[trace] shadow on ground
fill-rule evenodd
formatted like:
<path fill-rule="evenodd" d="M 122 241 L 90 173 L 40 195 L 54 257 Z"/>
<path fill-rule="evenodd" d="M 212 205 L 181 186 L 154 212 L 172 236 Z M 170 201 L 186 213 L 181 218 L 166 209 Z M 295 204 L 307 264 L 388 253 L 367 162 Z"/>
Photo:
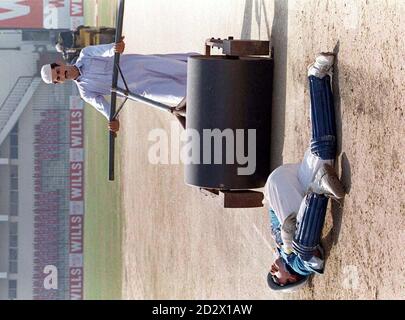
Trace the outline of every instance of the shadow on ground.
<path fill-rule="evenodd" d="M 284 162 L 282 154 L 284 142 L 285 120 L 286 98 L 287 57 L 288 37 L 288 0 L 275 0 L 273 14 L 274 18 L 271 27 L 270 26 L 268 9 L 266 7 L 265 0 L 246 0 L 241 35 L 241 39 L 252 39 L 252 25 L 257 24 L 257 30 L 261 30 L 263 21 L 265 25 L 266 38 L 270 40 L 274 51 L 273 95 L 272 107 L 271 136 L 271 170 L 273 170 Z M 259 31 L 259 39 L 262 36 Z"/>

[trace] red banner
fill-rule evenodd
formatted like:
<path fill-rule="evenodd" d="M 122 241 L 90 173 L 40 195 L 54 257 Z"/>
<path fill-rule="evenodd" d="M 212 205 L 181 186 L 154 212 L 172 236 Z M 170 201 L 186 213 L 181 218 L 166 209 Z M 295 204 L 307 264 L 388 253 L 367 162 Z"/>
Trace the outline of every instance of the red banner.
<path fill-rule="evenodd" d="M 80 17 L 84 15 L 83 12 L 83 0 L 71 0 L 70 3 L 70 15 L 71 17 L 78 16 Z"/>
<path fill-rule="evenodd" d="M 70 200 L 73 201 L 83 201 L 84 185 L 84 173 L 83 166 L 84 166 L 83 162 L 70 162 Z"/>
<path fill-rule="evenodd" d="M 7 1 L 0 1 L 0 27 L 7 28 L 43 28 L 43 0 L 9 0 Z"/>
<path fill-rule="evenodd" d="M 70 270 L 70 299 L 73 300 L 83 300 L 83 291 L 84 293 L 83 286 L 83 268 L 81 267 L 71 267 Z"/>
<path fill-rule="evenodd" d="M 83 235 L 84 229 L 83 231 L 84 224 L 83 226 L 84 219 L 83 221 L 83 216 L 78 216 L 80 215 L 75 216 L 71 215 L 73 216 L 70 216 L 70 242 L 69 253 L 79 254 L 83 253 Z"/>
<path fill-rule="evenodd" d="M 83 104 L 79 97 L 72 96 L 70 99 L 70 204 L 69 213 L 70 217 L 69 226 L 69 243 L 70 287 L 70 299 L 75 300 L 83 299 L 83 249 L 84 227 L 84 155 L 83 142 L 84 136 L 83 119 L 84 115 L 83 108 Z"/>
<path fill-rule="evenodd" d="M 71 215 L 70 218 L 69 246 L 70 260 L 69 265 L 70 263 L 70 295 L 70 300 L 83 300 L 83 282 L 84 278 L 83 269 L 83 244 L 84 234 L 83 236 L 84 228 L 84 216 L 80 215 Z"/>
<path fill-rule="evenodd" d="M 71 136 L 70 143 L 70 147 L 73 148 L 83 148 L 83 138 L 84 134 L 83 127 L 83 117 L 84 113 L 83 110 L 71 110 L 70 113 L 70 127 L 71 131 L 70 138 Z"/>

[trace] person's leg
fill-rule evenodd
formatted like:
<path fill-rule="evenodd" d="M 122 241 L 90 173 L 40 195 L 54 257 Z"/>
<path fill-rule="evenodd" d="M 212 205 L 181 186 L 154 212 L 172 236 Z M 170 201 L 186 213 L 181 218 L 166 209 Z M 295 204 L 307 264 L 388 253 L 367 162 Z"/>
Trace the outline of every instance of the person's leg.
<path fill-rule="evenodd" d="M 326 163 L 333 166 L 336 149 L 336 132 L 335 117 L 332 91 L 330 86 L 330 82 L 334 60 L 334 56 L 330 54 L 319 54 L 316 58 L 313 64 L 308 67 L 308 78 L 311 104 L 310 105 L 310 111 L 312 126 L 312 137 L 310 145 L 304 156 L 304 158 L 300 166 L 299 174 L 300 180 L 306 190 L 313 180 L 317 171 Z"/>
<path fill-rule="evenodd" d="M 296 230 L 293 242 L 293 250 L 305 261 L 309 261 L 314 255 L 319 245 L 323 227 L 325 220 L 328 198 L 323 195 L 313 193 L 309 193 L 304 199 L 301 205 L 297 218 Z"/>
<path fill-rule="evenodd" d="M 187 79 L 187 63 L 180 58 L 162 56 L 150 55 L 123 55 L 121 63 L 123 72 L 129 88 L 133 92 L 156 101 L 173 106 L 177 106 L 183 100 L 186 95 Z"/>
<path fill-rule="evenodd" d="M 188 53 L 183 53 L 165 54 L 158 54 L 154 55 L 156 56 L 167 59 L 172 59 L 183 62 L 187 62 L 188 58 L 192 56 L 201 55 L 200 53 L 192 52 Z"/>
<path fill-rule="evenodd" d="M 336 133 L 335 114 L 331 84 L 331 74 L 334 58 L 332 54 L 322 54 L 317 57 L 315 63 L 308 69 L 308 75 L 311 103 L 312 141 L 311 139 L 310 151 L 311 155 L 303 163 L 301 172 L 308 171 L 307 176 L 314 177 L 314 182 L 310 184 L 310 193 L 307 194 L 302 203 L 297 218 L 297 223 L 293 243 L 293 249 L 305 262 L 316 270 L 323 268 L 323 260 L 317 257 L 317 252 L 320 245 L 320 240 L 325 220 L 326 212 L 328 201 L 328 196 L 342 197 L 344 193 L 340 183 L 333 168 L 328 162 L 332 162 L 336 156 Z"/>
<path fill-rule="evenodd" d="M 314 180 L 308 188 L 312 191 L 321 194 L 326 194 L 338 198 L 343 198 L 344 194 L 343 188 L 332 165 L 336 155 L 336 122 L 332 91 L 331 86 L 331 78 L 334 59 L 333 54 L 326 53 L 318 55 L 313 65 L 311 65 L 308 71 L 308 76 L 310 92 L 311 106 L 312 137 L 310 147 L 312 158 L 319 160 L 311 162 L 316 165 L 311 167 L 312 171 L 306 176 L 313 176 Z"/>
<path fill-rule="evenodd" d="M 311 115 L 312 129 L 311 152 L 322 160 L 326 160 L 335 159 L 336 153 L 336 134 L 335 113 L 333 100 L 333 96 L 330 83 L 331 80 L 329 75 L 324 76 L 322 79 L 312 75 L 309 78 L 309 82 L 311 102 Z"/>
<path fill-rule="evenodd" d="M 297 217 L 297 221 L 295 233 L 292 242 L 292 250 L 298 258 L 297 261 L 297 266 L 310 272 L 322 274 L 324 269 L 324 254 L 323 249 L 320 243 L 321 236 L 326 214 L 328 198 L 323 195 L 312 193 L 310 193 L 303 198 Z"/>

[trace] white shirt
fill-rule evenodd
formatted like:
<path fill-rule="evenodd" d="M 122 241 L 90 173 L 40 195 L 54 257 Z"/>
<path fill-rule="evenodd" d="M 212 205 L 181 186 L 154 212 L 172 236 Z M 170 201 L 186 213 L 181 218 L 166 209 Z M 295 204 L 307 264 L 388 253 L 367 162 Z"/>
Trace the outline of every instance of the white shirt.
<path fill-rule="evenodd" d="M 190 55 L 195 55 L 195 53 L 189 53 L 186 54 L 148 55 L 126 54 L 122 55 L 120 59 L 120 66 L 130 90 L 135 93 L 165 104 L 177 106 L 186 95 L 187 73 L 187 60 Z M 83 49 L 75 65 L 80 70 L 80 75 L 75 81 L 79 90 L 81 97 L 104 115 L 108 120 L 110 112 L 110 102 L 107 102 L 104 96 L 110 95 L 112 81 L 114 53 L 114 44 L 107 44 L 105 45 L 90 46 Z M 126 89 L 119 75 L 118 87 Z"/>
<path fill-rule="evenodd" d="M 293 213 L 298 214 L 300 210 L 301 204 L 310 184 L 313 180 L 318 169 L 325 163 L 332 165 L 334 160 L 323 160 L 311 153 L 309 148 L 305 153 L 302 163 L 292 164 L 286 164 L 279 167 L 272 172 L 269 177 L 264 188 L 264 199 L 270 208 L 274 211 L 282 225 L 287 217 Z"/>

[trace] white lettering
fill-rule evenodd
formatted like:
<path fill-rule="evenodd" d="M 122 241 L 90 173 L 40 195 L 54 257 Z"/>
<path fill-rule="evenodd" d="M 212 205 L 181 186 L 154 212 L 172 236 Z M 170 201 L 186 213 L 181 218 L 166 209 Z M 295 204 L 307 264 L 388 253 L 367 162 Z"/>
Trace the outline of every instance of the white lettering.
<path fill-rule="evenodd" d="M 245 142 L 244 130 L 236 129 L 236 155 L 237 163 L 241 165 L 247 164 L 247 167 L 238 168 L 238 175 L 251 175 L 255 173 L 256 169 L 256 129 L 248 129 L 248 154 L 245 158 L 244 152 L 245 148 L 244 140 Z"/>
<path fill-rule="evenodd" d="M 71 193 L 72 193 L 71 196 L 72 199 L 77 199 L 82 197 L 82 188 L 72 188 Z"/>
<path fill-rule="evenodd" d="M 187 309 L 186 307 L 168 307 L 162 306 L 160 303 L 159 307 L 153 307 L 152 312 L 152 314 L 157 315 L 179 315 L 181 319 L 183 317 Z"/>
<path fill-rule="evenodd" d="M 152 164 L 168 164 L 169 160 L 168 149 L 168 137 L 166 133 L 163 129 L 155 129 L 149 132 L 148 141 L 157 142 L 149 148 L 148 155 L 149 162 Z"/>
<path fill-rule="evenodd" d="M 82 16 L 83 14 L 83 5 L 82 0 L 71 0 L 71 13 L 70 11 L 71 16 Z"/>
<path fill-rule="evenodd" d="M 43 273 L 47 275 L 44 279 L 43 284 L 45 289 L 48 290 L 57 290 L 58 288 L 58 271 L 56 266 L 52 265 L 48 265 L 44 267 Z"/>
<path fill-rule="evenodd" d="M 20 0 L 6 0 L 0 2 L 0 13 L 0 20 L 5 20 L 12 19 L 23 16 L 28 15 L 30 12 L 30 7 L 26 5 L 19 4 Z"/>
<path fill-rule="evenodd" d="M 189 129 L 179 132 L 179 127 L 176 122 L 172 122 L 170 140 L 171 145 L 169 147 L 169 137 L 165 130 L 161 129 L 154 129 L 149 132 L 148 141 L 156 142 L 148 149 L 148 159 L 151 164 L 169 164 L 169 148 L 171 152 L 170 157 L 170 164 L 179 164 L 179 160 L 184 164 L 202 164 L 220 164 L 235 164 L 235 160 L 239 166 L 237 175 L 251 175 L 255 173 L 256 169 L 256 129 L 250 129 L 246 130 L 242 129 L 225 129 L 222 131 L 219 129 L 204 129 L 201 137 L 198 131 L 194 129 Z M 247 139 L 247 147 L 244 139 Z M 224 148 L 226 154 L 223 156 Z M 180 148 L 180 142 L 183 143 Z M 247 149 L 247 154 L 244 150 Z"/>
<path fill-rule="evenodd" d="M 212 129 L 214 130 L 207 129 L 203 129 L 203 164 L 211 164 L 212 156 L 211 152 L 212 148 L 212 137 L 214 144 L 214 164 L 222 164 L 223 162 L 222 160 L 223 156 L 222 152 L 223 148 L 222 139 L 225 138 L 226 152 L 226 164 L 234 164 L 234 135 L 232 129 L 226 129 L 222 131 L 219 129 Z"/>

